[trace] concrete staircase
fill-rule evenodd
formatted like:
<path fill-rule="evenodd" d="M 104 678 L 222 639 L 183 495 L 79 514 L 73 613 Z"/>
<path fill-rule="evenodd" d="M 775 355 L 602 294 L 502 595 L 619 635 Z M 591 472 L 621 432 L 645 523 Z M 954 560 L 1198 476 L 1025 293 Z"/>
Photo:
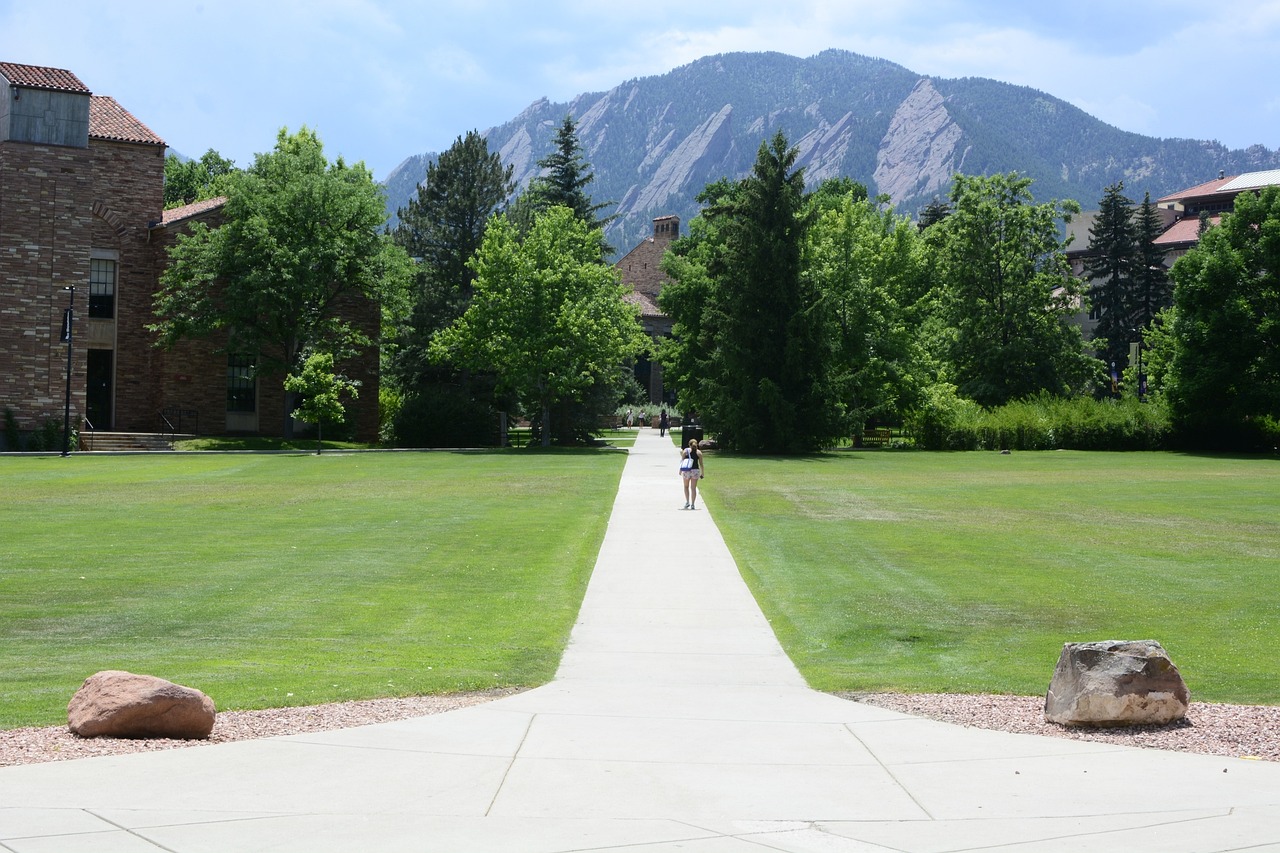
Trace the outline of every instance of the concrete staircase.
<path fill-rule="evenodd" d="M 155 433 L 132 433 L 97 431 L 91 432 L 85 431 L 80 434 L 80 451 L 105 452 L 170 451 L 174 449 L 171 435 Z"/>

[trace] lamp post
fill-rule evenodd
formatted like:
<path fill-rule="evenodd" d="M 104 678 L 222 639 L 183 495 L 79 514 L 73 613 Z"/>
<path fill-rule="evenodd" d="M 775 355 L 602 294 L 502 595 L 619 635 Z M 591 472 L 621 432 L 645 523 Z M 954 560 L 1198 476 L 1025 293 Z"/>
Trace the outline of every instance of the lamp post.
<path fill-rule="evenodd" d="M 1133 332 L 1136 339 L 1135 344 L 1136 348 L 1137 388 L 1137 396 L 1140 402 L 1145 402 L 1146 384 L 1146 378 L 1143 371 L 1142 356 L 1142 348 L 1143 340 L 1141 328 L 1133 328 Z"/>
<path fill-rule="evenodd" d="M 74 316 L 74 300 L 76 288 L 72 285 L 62 289 L 69 292 L 69 306 L 65 309 L 62 330 L 62 341 L 67 344 L 66 388 L 65 395 L 63 444 L 61 456 L 68 457 L 70 450 L 70 415 L 72 372 L 72 347 Z"/>

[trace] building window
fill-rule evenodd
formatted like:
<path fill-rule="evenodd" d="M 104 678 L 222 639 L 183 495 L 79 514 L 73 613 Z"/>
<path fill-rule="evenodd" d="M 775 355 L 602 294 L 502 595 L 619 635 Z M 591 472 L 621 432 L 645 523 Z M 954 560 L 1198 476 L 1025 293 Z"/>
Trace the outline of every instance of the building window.
<path fill-rule="evenodd" d="M 114 318 L 115 293 L 116 289 L 117 265 L 116 261 L 107 259 L 93 258 L 90 262 L 89 299 L 88 314 L 90 318 L 110 319 Z"/>
<path fill-rule="evenodd" d="M 254 360 L 247 356 L 228 355 L 227 372 L 227 412 L 250 413 L 256 412 L 256 384 Z"/>

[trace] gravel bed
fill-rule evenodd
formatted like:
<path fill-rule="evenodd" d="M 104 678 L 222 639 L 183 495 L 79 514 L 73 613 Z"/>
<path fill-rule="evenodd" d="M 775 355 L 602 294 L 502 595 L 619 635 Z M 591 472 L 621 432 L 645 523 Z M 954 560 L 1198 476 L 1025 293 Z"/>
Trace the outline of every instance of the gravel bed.
<path fill-rule="evenodd" d="M 253 711 L 218 711 L 210 738 L 203 740 L 96 738 L 83 738 L 71 733 L 66 726 L 0 730 L 0 766 L 6 766 L 180 748 L 274 736 L 327 731 L 393 721 L 445 712 L 486 702 L 520 692 L 517 688 L 484 691 L 437 696 L 380 699 Z"/>
<path fill-rule="evenodd" d="M 840 693 L 842 697 L 905 713 L 969 727 L 1150 748 L 1280 762 L 1280 706 L 1249 706 L 1191 702 L 1185 720 L 1161 726 L 1151 725 L 1114 728 L 1071 727 L 1046 722 L 1043 716 L 1044 697 L 942 694 Z"/>
<path fill-rule="evenodd" d="M 1280 761 L 1280 707 L 1191 703 L 1186 720 L 1164 726 L 1141 726 L 1113 729 L 1074 728 L 1044 722 L 1042 697 L 945 694 L 843 693 L 841 697 L 940 721 L 979 728 L 1169 750 L 1276 761 Z M 256 738 L 333 730 L 434 714 L 478 704 L 518 692 L 510 689 L 448 695 L 346 702 L 315 706 L 252 711 L 219 712 L 210 738 L 200 741 L 163 739 L 143 740 L 108 738 L 85 739 L 71 734 L 65 726 L 0 730 L 0 766 L 5 766 L 189 747 Z"/>

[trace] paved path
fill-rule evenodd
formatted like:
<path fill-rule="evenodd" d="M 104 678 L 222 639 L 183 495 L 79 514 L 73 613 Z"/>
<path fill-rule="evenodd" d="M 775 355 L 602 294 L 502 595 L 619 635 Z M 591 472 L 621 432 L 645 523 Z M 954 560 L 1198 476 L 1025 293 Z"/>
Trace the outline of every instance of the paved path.
<path fill-rule="evenodd" d="M 643 429 L 626 467 L 608 530 L 569 649 L 552 684 L 488 704 L 430 717 L 336 732 L 0 769 L 0 849 L 22 853 L 225 853 L 229 851 L 359 851 L 433 853 L 598 851 L 720 853 L 899 851 L 1280 851 L 1280 764 L 1190 755 L 960 728 L 853 703 L 808 690 L 750 597 L 707 510 L 683 511 L 673 446 Z"/>

